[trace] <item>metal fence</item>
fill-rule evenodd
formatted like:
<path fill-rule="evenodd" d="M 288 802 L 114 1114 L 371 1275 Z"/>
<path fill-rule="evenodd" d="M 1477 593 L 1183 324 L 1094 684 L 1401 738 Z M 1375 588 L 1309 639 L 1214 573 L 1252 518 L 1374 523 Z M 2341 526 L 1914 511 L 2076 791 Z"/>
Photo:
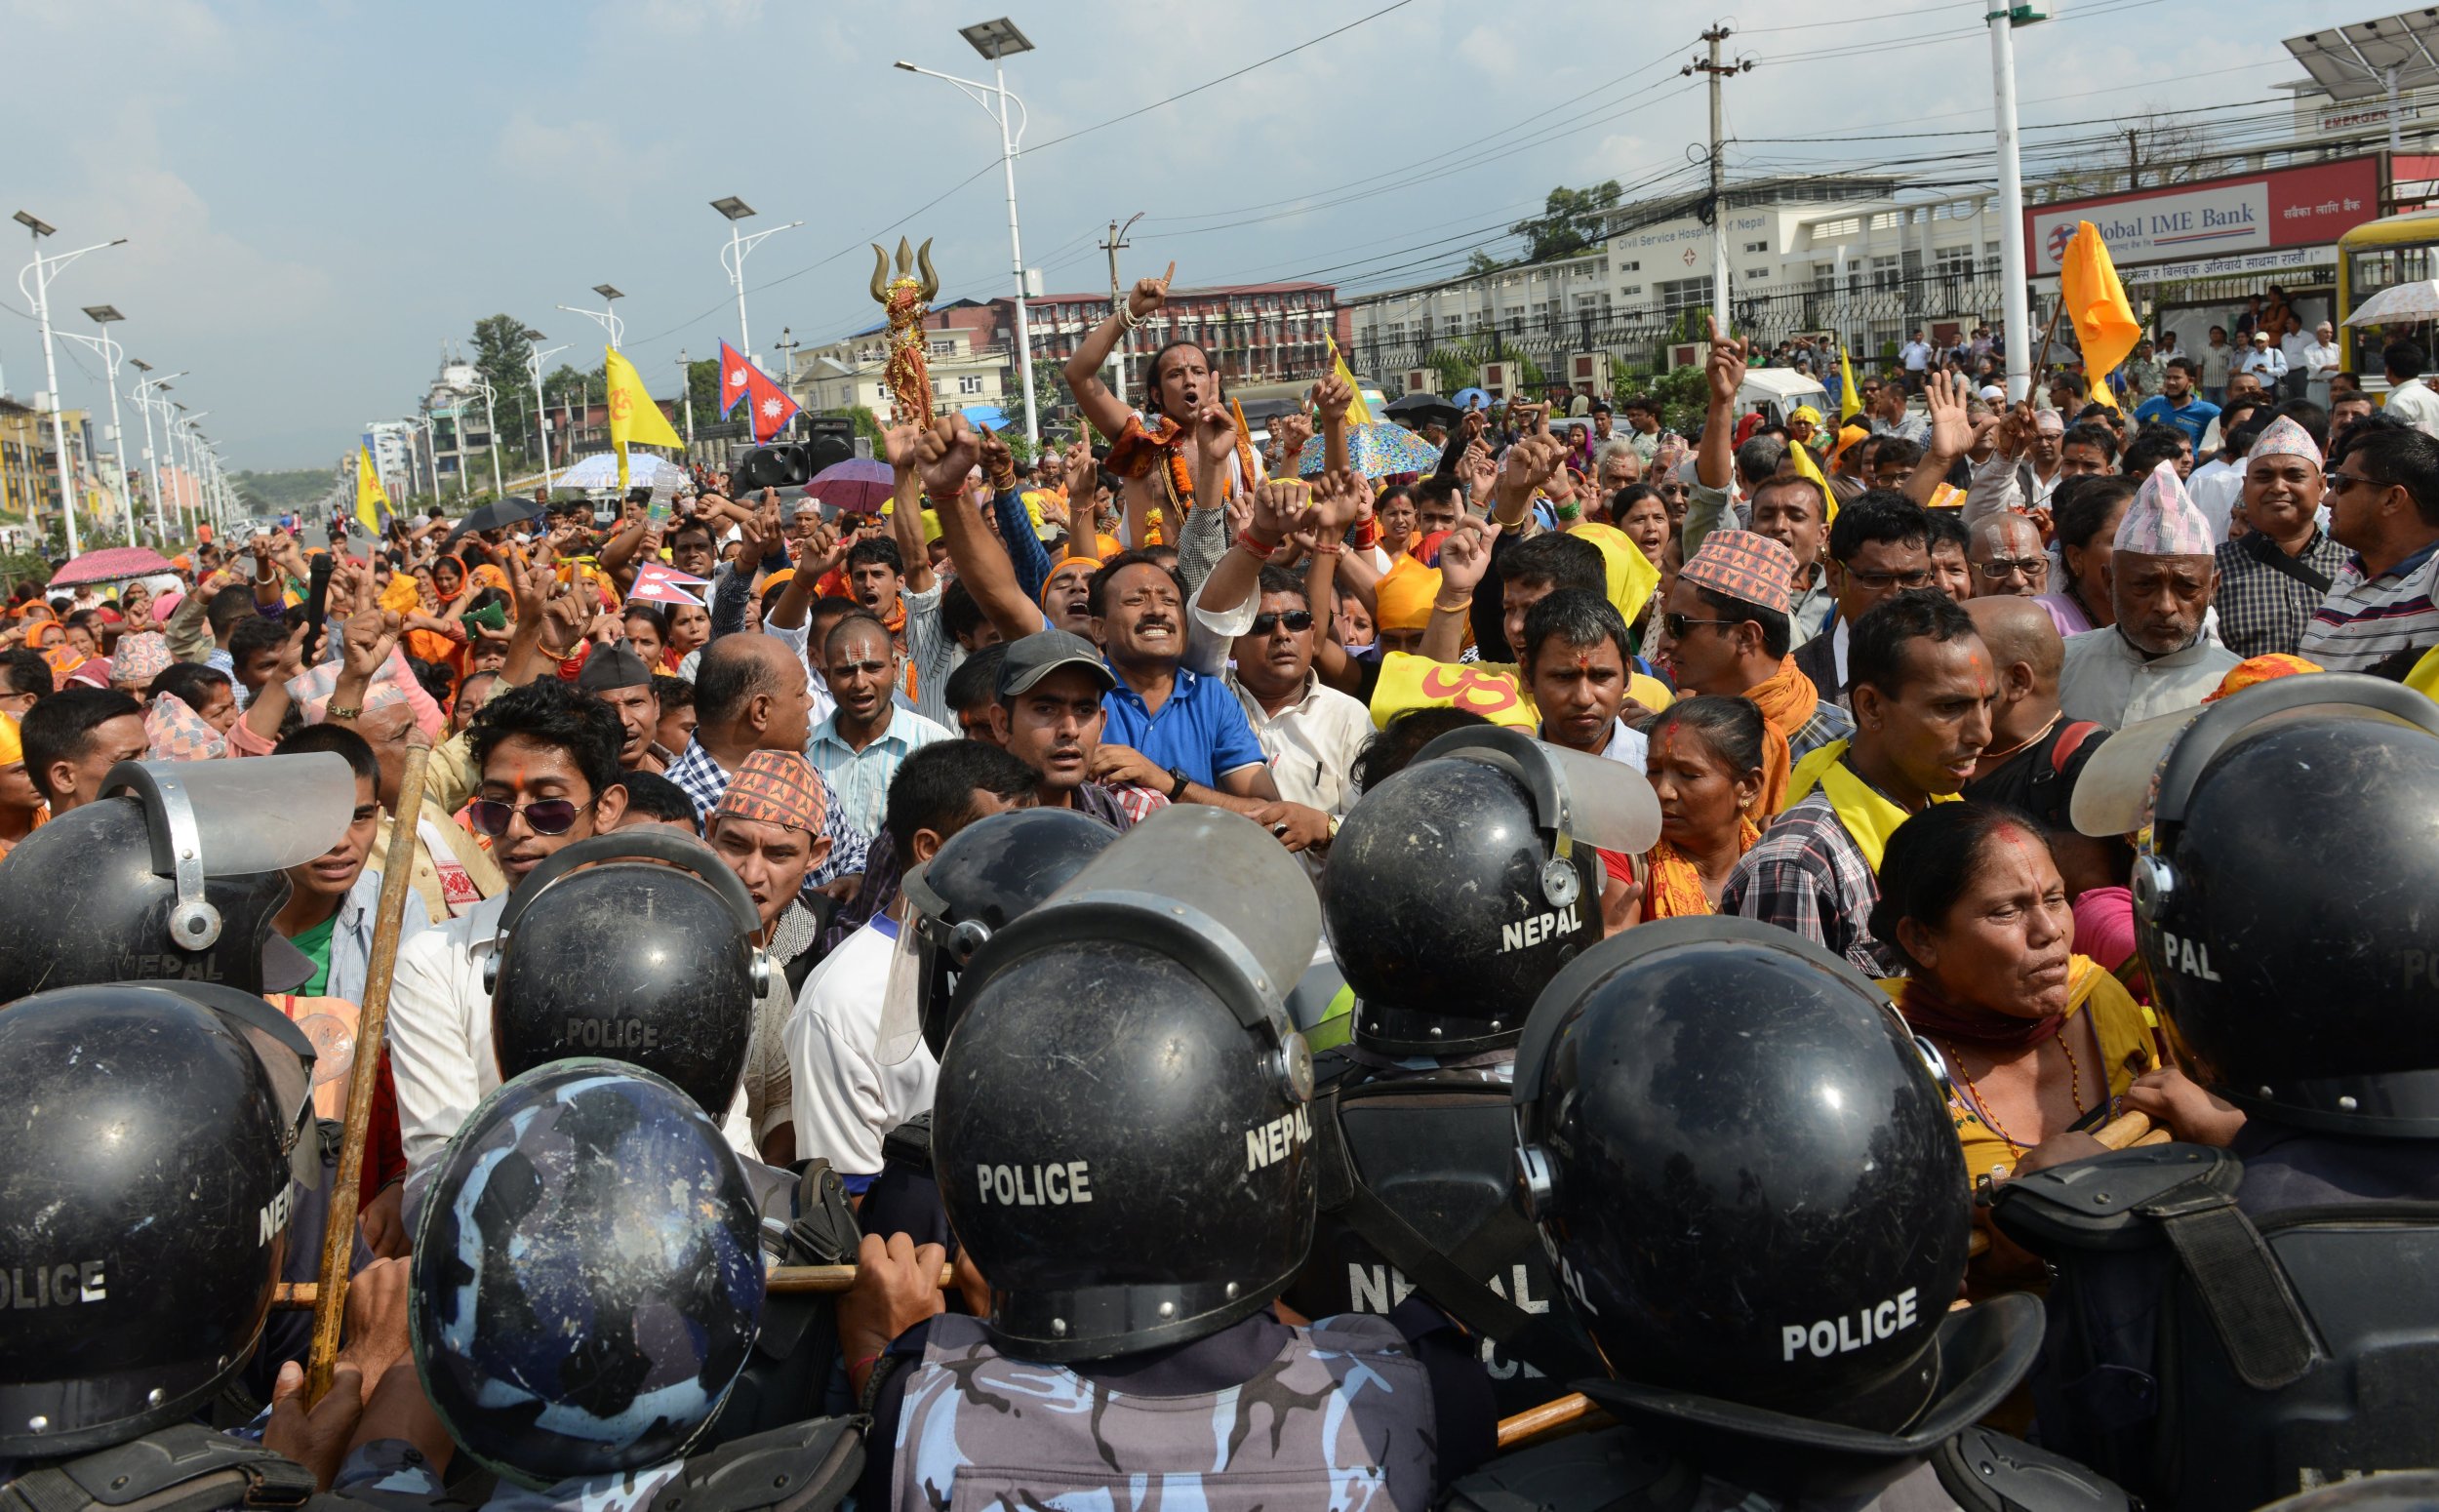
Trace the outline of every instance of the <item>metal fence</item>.
<path fill-rule="evenodd" d="M 2002 305 L 2002 281 L 1991 268 L 1890 281 L 1879 287 L 1737 296 L 1734 308 L 1736 330 L 1766 346 L 1804 334 L 1835 333 L 1859 366 L 1879 362 L 1916 328 L 1947 323 L 1995 323 Z M 1569 353 L 1604 351 L 1630 369 L 1659 371 L 1668 367 L 1667 347 L 1677 336 L 1685 308 L 1651 308 L 1553 318 L 1515 313 L 1499 321 L 1394 341 L 1359 334 L 1355 343 L 1358 365 L 1369 375 L 1387 381 L 1409 370 L 1432 366 L 1434 355 L 1459 354 L 1467 362 L 1530 360 L 1553 382 L 1560 381 Z"/>

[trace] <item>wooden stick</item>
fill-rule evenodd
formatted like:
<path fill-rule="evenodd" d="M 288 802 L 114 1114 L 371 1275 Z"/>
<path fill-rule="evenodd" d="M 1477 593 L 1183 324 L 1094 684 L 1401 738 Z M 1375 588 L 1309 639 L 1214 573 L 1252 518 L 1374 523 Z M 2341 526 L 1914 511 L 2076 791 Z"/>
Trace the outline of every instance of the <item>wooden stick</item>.
<path fill-rule="evenodd" d="M 385 1022 L 404 911 L 412 893 L 412 862 L 431 746 L 420 731 L 410 731 L 400 794 L 378 904 L 364 1003 L 360 1007 L 340 1150 L 332 1183 L 328 1219 L 323 1241 L 305 1386 L 306 1404 L 318 1404 L 329 1388 L 342 1330 L 345 1298 L 357 1226 L 362 1164 L 384 1036 Z"/>
<path fill-rule="evenodd" d="M 766 1291 L 772 1294 L 839 1293 L 852 1290 L 859 1270 L 855 1264 L 795 1266 L 775 1267 L 766 1273 Z M 273 1305 L 275 1309 L 298 1310 L 317 1307 L 320 1289 L 313 1283 L 282 1284 L 276 1291 Z M 943 1266 L 937 1279 L 938 1289 L 945 1291 L 955 1286 L 953 1267 Z"/>
<path fill-rule="evenodd" d="M 1502 1452 L 1568 1433 L 1598 1425 L 1590 1419 L 1606 1419 L 1606 1415 L 1581 1393 L 1572 1393 L 1501 1419 L 1498 1425 L 1497 1446 Z"/>
<path fill-rule="evenodd" d="M 2122 1150 L 2142 1142 L 2154 1131 L 2152 1121 L 2140 1111 L 2129 1111 L 2094 1130 L 2094 1138 L 2111 1150 Z"/>

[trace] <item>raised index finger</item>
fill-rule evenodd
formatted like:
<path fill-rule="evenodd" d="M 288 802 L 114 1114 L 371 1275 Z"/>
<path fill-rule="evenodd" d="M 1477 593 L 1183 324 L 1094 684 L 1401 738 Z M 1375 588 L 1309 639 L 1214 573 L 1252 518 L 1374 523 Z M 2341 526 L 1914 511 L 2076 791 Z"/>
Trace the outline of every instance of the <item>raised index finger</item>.
<path fill-rule="evenodd" d="M 1164 291 L 1174 277 L 1175 267 L 1175 262 L 1172 259 L 1168 263 L 1161 280 Z"/>

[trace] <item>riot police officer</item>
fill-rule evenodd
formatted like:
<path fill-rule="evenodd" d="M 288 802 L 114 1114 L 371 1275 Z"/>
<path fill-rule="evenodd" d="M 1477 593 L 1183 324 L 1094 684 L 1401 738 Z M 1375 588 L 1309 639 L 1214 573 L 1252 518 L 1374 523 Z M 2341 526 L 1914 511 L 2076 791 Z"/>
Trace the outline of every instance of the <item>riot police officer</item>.
<path fill-rule="evenodd" d="M 2133 873 L 2139 945 L 2177 1062 L 2219 1106 L 2189 1091 L 2165 1116 L 2227 1147 L 2179 1142 L 2048 1169 L 2001 1187 L 1993 1215 L 2005 1232 L 2055 1265 L 2050 1347 L 2034 1386 L 2044 1440 L 2108 1471 L 2144 1495 L 2200 1510 L 2241 1507 L 2365 1472 L 2438 1465 L 2439 1268 L 2439 985 L 2429 911 L 2439 874 L 2439 708 L 2413 691 L 2369 677 L 2325 673 L 2260 683 L 2180 720 L 2121 736 L 2152 759 L 2095 766 L 2077 784 L 2074 818 L 2088 832 L 2147 832 Z M 2351 885 L 2294 886 L 2288 879 L 2313 843 L 2342 838 L 2330 861 Z"/>
<path fill-rule="evenodd" d="M 275 932 L 271 923 L 292 891 L 284 870 L 327 852 L 348 828 L 354 804 L 354 777 L 341 757 L 317 753 L 223 762 L 120 763 L 106 775 L 98 801 L 79 806 L 40 828 L 9 854 L 16 864 L 0 872 L 0 1004 L 53 986 L 128 980 L 203 980 L 253 993 L 292 991 L 311 975 L 312 964 Z"/>
<path fill-rule="evenodd" d="M 1036 807 L 988 816 L 958 830 L 928 860 L 911 869 L 900 884 L 905 913 L 886 987 L 876 1058 L 885 1065 L 900 1063 L 921 1045 L 936 1060 L 942 1054 L 962 1006 L 956 988 L 965 968 L 992 936 L 1056 892 L 1117 839 L 1116 830 L 1074 810 Z M 884 1234 L 905 1233 L 924 1243 L 950 1243 L 930 1156 L 932 1117 L 928 1108 L 883 1136 L 883 1168 L 865 1191 L 861 1211 L 865 1229 Z"/>
<path fill-rule="evenodd" d="M 313 1491 L 314 1475 L 269 1449 L 225 1437 L 188 1420 L 211 1408 L 251 1358 L 261 1334 L 290 1237 L 297 1180 L 321 1174 L 310 1101 L 315 1051 L 303 1034 L 261 999 L 210 983 L 68 986 L 23 998 L 0 1011 L 0 1233 L 7 1233 L 11 1258 L 0 1274 L 8 1324 L 0 1333 L 0 1508 L 39 1512 L 138 1502 L 195 1509 L 300 1501 Z"/>
<path fill-rule="evenodd" d="M 1518 1034 L 1539 991 L 1564 965 L 1600 937 L 1605 868 L 1599 850 L 1640 854 L 1659 836 L 1659 809 L 1646 780 L 1630 768 L 1548 746 L 1516 730 L 1486 726 L 1455 730 L 1426 745 L 1413 764 L 1362 797 L 1340 826 L 1321 887 L 1331 953 L 1353 994 L 1351 1045 L 1321 1054 L 1321 1229 L 1287 1300 L 1311 1317 L 1343 1311 L 1389 1312 L 1413 1287 L 1472 1330 L 1504 1414 L 1561 1395 L 1565 1378 L 1592 1368 L 1566 1324 L 1547 1266 L 1513 1193 L 1508 1082 Z"/>
<path fill-rule="evenodd" d="M 1298 865 L 1261 829 L 1223 810 L 1175 807 L 1135 827 L 1051 899 L 993 935 L 966 968 L 960 1019 L 940 1068 L 932 1144 L 951 1226 L 989 1289 L 982 1317 L 940 1314 L 922 1273 L 942 1252 L 922 1247 L 893 1291 L 879 1239 L 864 1242 L 865 1273 L 841 1314 L 851 1377 L 896 1461 L 867 1473 L 861 1504 L 912 1508 L 957 1494 L 1024 1492 L 1048 1505 L 1123 1479 L 1217 1504 L 1344 1505 L 1355 1484 L 1400 1507 L 1425 1506 L 1452 1460 L 1488 1446 L 1491 1412 L 1480 1374 L 1439 1320 L 1419 1344 L 1386 1320 L 1352 1316 L 1291 1330 L 1269 1308 L 1301 1262 L 1312 1232 L 1315 1178 L 1309 1059 L 1280 998 L 1311 957 L 1319 921 Z"/>
<path fill-rule="evenodd" d="M 755 944 L 761 921 L 742 884 L 706 845 L 671 829 L 636 827 L 583 840 L 559 851 L 536 867 L 500 916 L 497 946 L 486 963 L 491 981 L 493 1046 L 502 1083 L 572 1056 L 604 1058 L 642 1067 L 683 1091 L 705 1116 L 721 1121 L 762 1219 L 767 1253 L 778 1264 L 834 1264 L 851 1259 L 860 1235 L 843 1184 L 822 1159 L 792 1173 L 760 1163 L 743 1113 L 742 1077 L 753 1035 L 755 1003 L 773 968 Z M 817 1409 L 835 1349 L 830 1300 L 795 1293 L 772 1300 L 741 1385 L 715 1426 L 710 1442 L 723 1441 L 804 1417 Z"/>
<path fill-rule="evenodd" d="M 479 1105 L 440 1156 L 419 1217 L 409 1299 L 420 1396 L 378 1397 L 339 1478 L 338 1491 L 390 1510 L 443 1501 L 442 1477 L 459 1450 L 509 1485 L 546 1492 L 545 1501 L 601 1512 L 638 1512 L 661 1497 L 717 1512 L 788 1504 L 814 1512 L 837 1504 L 861 1459 L 854 1423 L 814 1417 L 706 1452 L 711 1425 L 748 1369 L 767 1289 L 756 1203 L 740 1159 L 695 1097 L 646 1069 L 601 1058 L 566 1058 L 508 1079 Z"/>
<path fill-rule="evenodd" d="M 1558 975 L 1536 1005 L 1518 1049 L 1513 1095 L 1520 1183 L 1579 1320 L 1607 1369 L 1581 1388 L 1620 1419 L 1620 1427 L 1511 1454 L 1458 1490 L 1459 1509 L 1664 1504 L 1704 1509 L 1818 1498 L 1848 1508 L 1932 1504 L 1941 1491 L 1963 1507 L 2124 1507 L 2124 1495 L 2077 1467 L 1976 1426 L 2030 1369 L 2042 1330 L 2040 1303 L 2020 1294 L 1952 1311 L 1969 1252 L 1971 1191 L 1939 1079 L 1887 998 L 1843 960 L 1787 932 L 1738 918 L 1661 920 L 1599 943 Z"/>
<path fill-rule="evenodd" d="M 293 890 L 285 870 L 328 852 L 351 822 L 356 781 L 341 756 L 314 753 L 210 762 L 118 764 L 105 775 L 99 799 L 60 816 L 13 851 L 0 882 L 0 1004 L 41 990 L 116 981 L 202 982 L 244 995 L 292 991 L 310 977 L 313 964 L 277 933 L 273 922 Z M 260 1351 L 228 1385 L 213 1415 L 225 1426 L 246 1422 L 270 1396 L 280 1361 L 302 1356 L 311 1333 L 308 1314 L 285 1311 L 270 1318 Z M 301 1284 L 318 1280 L 331 1183 L 317 1179 L 296 1190 L 293 1225 L 304 1240 L 287 1248 L 281 1279 Z M 338 1124 L 307 1143 L 321 1169 L 336 1172 Z M 344 1056 L 334 1055 L 324 1079 L 345 1075 Z M 359 1241 L 353 1263 L 360 1267 L 374 1256 Z"/>

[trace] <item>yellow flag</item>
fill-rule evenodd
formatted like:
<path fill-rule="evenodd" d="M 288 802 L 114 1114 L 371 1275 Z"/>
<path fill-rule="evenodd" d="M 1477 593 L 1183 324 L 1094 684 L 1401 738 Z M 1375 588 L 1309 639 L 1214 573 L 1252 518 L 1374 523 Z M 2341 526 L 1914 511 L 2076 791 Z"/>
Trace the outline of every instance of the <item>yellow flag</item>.
<path fill-rule="evenodd" d="M 2124 292 L 2103 239 L 2090 221 L 2082 221 L 2060 259 L 2061 304 L 2072 323 L 2083 350 L 2092 400 L 2117 409 L 2116 401 L 2105 380 L 2134 348 L 2142 332 Z"/>
<path fill-rule="evenodd" d="M 1808 446 L 1790 441 L 1787 453 L 1795 472 L 1818 488 L 1824 501 L 1824 523 L 1834 520 L 1837 512 L 1836 496 L 1816 463 Z"/>
<path fill-rule="evenodd" d="M 605 367 L 611 440 L 619 455 L 619 483 L 622 493 L 629 483 L 628 447 L 632 444 L 660 445 L 679 450 L 684 445 L 648 391 L 638 372 L 617 350 L 605 348 Z"/>
<path fill-rule="evenodd" d="M 1346 383 L 1353 398 L 1347 413 L 1347 419 L 1350 425 L 1373 423 L 1374 418 L 1348 365 L 1336 346 L 1334 337 L 1326 337 L 1336 375 Z"/>
<path fill-rule="evenodd" d="M 1841 423 L 1860 413 L 1862 407 L 1853 373 L 1849 356 L 1842 344 L 1840 350 L 1841 390 L 1839 412 Z"/>
<path fill-rule="evenodd" d="M 1607 596 L 1629 625 L 1639 618 L 1659 581 L 1659 566 L 1649 561 L 1634 541 L 1614 527 L 1596 522 L 1587 522 L 1577 526 L 1569 533 L 1596 546 L 1604 556 Z"/>
<path fill-rule="evenodd" d="M 378 537 L 380 531 L 380 513 L 389 508 L 389 503 L 369 451 L 360 445 L 356 481 L 355 515 L 369 533 Z"/>

